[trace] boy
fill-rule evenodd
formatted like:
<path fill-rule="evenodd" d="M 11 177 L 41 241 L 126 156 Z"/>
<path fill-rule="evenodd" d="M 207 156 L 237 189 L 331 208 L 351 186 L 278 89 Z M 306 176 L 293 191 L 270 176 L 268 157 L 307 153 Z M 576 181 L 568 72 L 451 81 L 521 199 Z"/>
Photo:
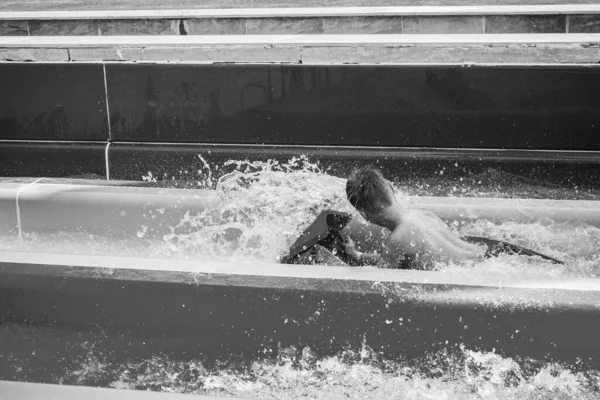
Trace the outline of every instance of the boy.
<path fill-rule="evenodd" d="M 384 178 L 379 170 L 367 166 L 355 171 L 347 181 L 346 190 L 348 200 L 367 221 L 386 228 L 391 231 L 384 245 L 382 255 L 357 252 L 353 241 L 346 236 L 343 246 L 346 253 L 363 264 L 375 265 L 385 268 L 420 269 L 432 269 L 436 262 L 457 263 L 480 260 L 486 255 L 487 247 L 469 243 L 463 240 L 438 217 L 431 212 L 411 209 L 398 202 L 391 183 Z"/>

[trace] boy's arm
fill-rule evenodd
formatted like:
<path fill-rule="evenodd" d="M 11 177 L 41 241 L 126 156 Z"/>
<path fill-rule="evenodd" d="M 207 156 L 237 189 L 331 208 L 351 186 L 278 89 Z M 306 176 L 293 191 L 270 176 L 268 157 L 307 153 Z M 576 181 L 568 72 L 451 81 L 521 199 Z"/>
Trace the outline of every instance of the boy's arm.
<path fill-rule="evenodd" d="M 408 254 L 396 255 L 392 255 L 388 257 L 374 253 L 359 252 L 358 257 L 354 257 L 363 264 L 375 266 L 379 268 L 386 269 L 410 269 L 414 268 L 414 263 L 415 259 L 413 255 Z"/>
<path fill-rule="evenodd" d="M 353 241 L 348 236 L 344 245 L 346 253 L 347 254 L 359 262 L 364 265 L 369 265 L 387 269 L 408 269 L 413 268 L 414 258 L 412 255 L 403 251 L 403 247 L 396 243 L 386 243 L 384 246 L 383 254 L 365 252 L 361 252 L 356 249 Z"/>
<path fill-rule="evenodd" d="M 381 261 L 382 261 L 382 257 L 380 254 L 374 253 L 362 252 L 356 251 L 355 255 L 350 255 L 353 257 L 363 264 L 375 266 L 378 266 Z"/>
<path fill-rule="evenodd" d="M 415 267 L 415 256 L 412 249 L 408 249 L 404 246 L 403 242 L 398 240 L 391 236 L 386 241 L 381 258 L 377 265 L 379 268 L 398 269 L 411 269 Z"/>
<path fill-rule="evenodd" d="M 353 258 L 363 265 L 370 265 L 374 266 L 378 264 L 381 259 L 381 255 L 377 254 L 378 253 L 362 252 L 357 250 L 354 242 L 349 236 L 343 236 L 344 242 L 342 243 L 343 249 L 347 255 Z"/>

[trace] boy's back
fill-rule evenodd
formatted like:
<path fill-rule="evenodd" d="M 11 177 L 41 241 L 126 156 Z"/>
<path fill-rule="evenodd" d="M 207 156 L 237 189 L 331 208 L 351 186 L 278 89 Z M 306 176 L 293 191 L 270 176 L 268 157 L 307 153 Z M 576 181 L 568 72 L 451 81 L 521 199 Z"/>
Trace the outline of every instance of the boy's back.
<path fill-rule="evenodd" d="M 479 246 L 465 242 L 457 235 L 438 217 L 430 212 L 413 209 L 405 211 L 401 222 L 397 227 L 388 237 L 385 243 L 382 259 L 385 267 L 396 269 L 399 265 L 404 268 L 423 269 L 430 269 L 434 267 L 435 262 L 448 262 L 459 263 L 479 259 L 484 256 L 486 250 L 485 246 Z"/>

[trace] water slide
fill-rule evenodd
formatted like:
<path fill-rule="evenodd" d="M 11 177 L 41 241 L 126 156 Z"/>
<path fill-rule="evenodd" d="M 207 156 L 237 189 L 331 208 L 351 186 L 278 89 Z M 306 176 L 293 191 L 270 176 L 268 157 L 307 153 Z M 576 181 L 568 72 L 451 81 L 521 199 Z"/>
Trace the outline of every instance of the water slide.
<path fill-rule="evenodd" d="M 147 2 L 144 10 L 130 2 L 5 2 L 0 8 L 0 395 L 13 399 L 40 397 L 186 398 L 193 395 L 251 398 L 597 398 L 600 372 L 600 262 L 598 258 L 600 220 L 599 59 L 600 8 L 592 2 L 495 4 L 338 3 L 308 4 L 209 2 Z M 480 236 L 509 242 L 532 251 L 527 255 L 504 255 L 472 265 L 443 265 L 433 271 L 389 270 L 353 265 L 326 248 L 340 220 L 326 221 L 330 211 L 353 217 L 347 224 L 363 251 L 379 248 L 387 232 L 367 225 L 345 200 L 345 177 L 354 167 L 366 164 L 379 167 L 411 206 L 435 213 L 461 236 Z"/>

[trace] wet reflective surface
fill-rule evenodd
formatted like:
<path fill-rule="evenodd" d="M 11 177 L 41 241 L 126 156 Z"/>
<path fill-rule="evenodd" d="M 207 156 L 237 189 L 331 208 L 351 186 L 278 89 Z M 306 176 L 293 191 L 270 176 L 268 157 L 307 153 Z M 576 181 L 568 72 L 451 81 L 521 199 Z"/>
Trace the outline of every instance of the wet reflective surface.
<path fill-rule="evenodd" d="M 0 90 L 3 94 L 0 100 L 0 139 L 17 139 L 86 140 L 108 140 L 106 120 L 106 101 L 102 65 L 34 64 L 4 64 L 0 65 Z"/>
<path fill-rule="evenodd" d="M 73 143 L 47 142 L 32 142 L 24 142 L 0 143 L 0 175 L 10 177 L 76 177 L 92 179 L 106 179 L 105 143 L 87 143 L 83 142 Z"/>
<path fill-rule="evenodd" d="M 600 150 L 600 140 L 595 133 L 600 121 L 598 114 L 600 73 L 594 69 L 558 68 L 521 68 L 405 67 L 212 65 L 126 65 L 110 64 L 106 66 L 112 138 L 117 141 L 202 142 L 227 143 L 412 146 L 432 147 Z M 5 139 L 108 140 L 103 69 L 101 65 L 5 64 L 0 67 L 0 87 L 5 95 L 0 106 L 0 136 Z"/>
<path fill-rule="evenodd" d="M 238 66 L 148 66 L 112 65 L 107 68 L 113 136 L 119 140 L 212 142 L 225 143 L 359 145 L 547 149 L 600 149 L 600 143 L 594 133 L 600 119 L 595 111 L 600 102 L 600 97 L 593 88 L 600 84 L 600 73 L 591 70 L 551 69 L 477 69 L 425 67 L 415 68 L 366 67 Z"/>

